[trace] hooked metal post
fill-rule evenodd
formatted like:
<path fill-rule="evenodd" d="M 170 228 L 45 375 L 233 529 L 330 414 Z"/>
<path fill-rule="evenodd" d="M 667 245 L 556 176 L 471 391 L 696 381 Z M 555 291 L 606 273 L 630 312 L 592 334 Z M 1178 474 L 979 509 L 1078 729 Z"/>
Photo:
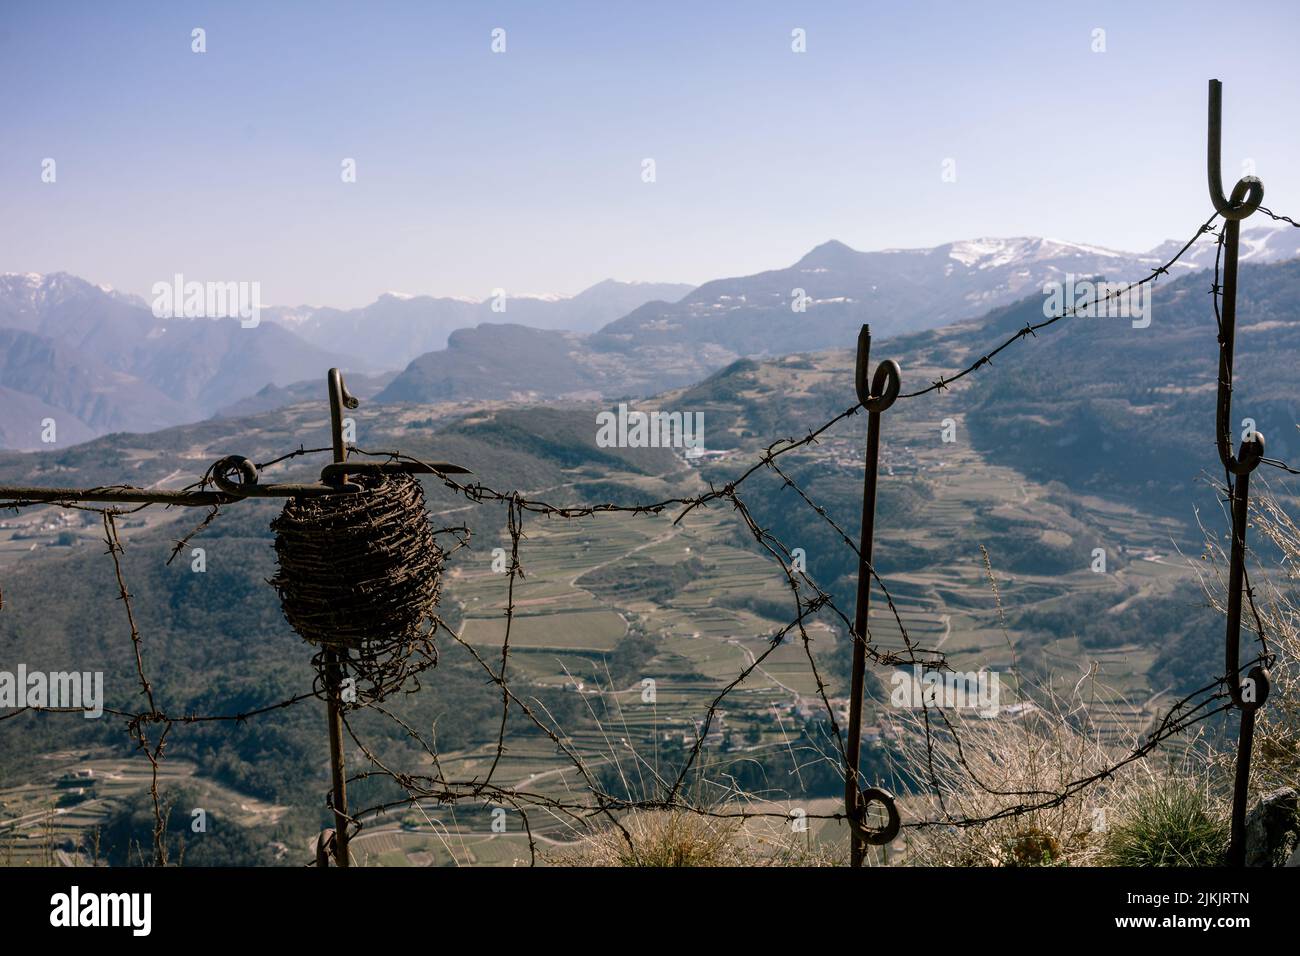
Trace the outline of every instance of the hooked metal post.
<path fill-rule="evenodd" d="M 859 782 L 859 766 L 866 655 L 867 626 L 872 568 L 871 564 L 879 458 L 880 416 L 897 399 L 901 386 L 901 370 L 893 359 L 879 364 L 868 385 L 868 372 L 871 336 L 869 326 L 863 324 L 858 337 L 855 376 L 855 386 L 858 402 L 868 411 L 868 424 L 862 509 L 851 678 L 851 693 L 845 760 L 845 806 L 851 832 L 850 866 L 860 867 L 864 861 L 866 845 L 885 845 L 894 839 L 900 827 L 900 820 L 894 797 L 886 790 L 876 787 L 861 789 Z M 878 830 L 867 829 L 863 822 L 867 806 L 873 802 L 882 803 L 889 817 L 886 826 Z"/>
<path fill-rule="evenodd" d="M 331 416 L 331 433 L 333 457 L 334 464 L 341 464 L 347 460 L 348 449 L 344 439 L 344 421 L 343 414 L 344 408 L 356 409 L 360 403 L 346 388 L 339 368 L 330 368 L 328 375 L 328 386 Z M 346 480 L 346 475 L 340 471 L 335 479 L 338 484 L 343 484 Z"/>
<path fill-rule="evenodd" d="M 1233 455 L 1231 405 L 1240 223 L 1260 206 L 1264 192 L 1262 182 L 1255 176 L 1242 177 L 1225 199 L 1221 177 L 1221 113 L 1222 85 L 1218 79 L 1209 80 L 1207 158 L 1208 186 L 1212 203 L 1223 220 L 1224 259 L 1221 290 L 1222 301 L 1218 336 L 1219 364 L 1216 415 L 1216 447 L 1227 474 L 1232 526 L 1225 647 L 1225 674 L 1233 705 L 1241 711 L 1227 862 L 1229 866 L 1245 866 L 1245 822 L 1256 710 L 1264 704 L 1269 691 L 1269 673 L 1263 664 L 1252 667 L 1243 682 L 1240 661 L 1240 630 L 1244 588 L 1249 478 L 1264 454 L 1264 435 L 1256 430 L 1243 436 L 1238 454 Z"/>
<path fill-rule="evenodd" d="M 325 690 L 327 701 L 332 790 L 331 801 L 335 823 L 332 841 L 328 843 L 336 866 L 348 867 L 350 863 L 344 744 L 343 705 L 342 694 L 343 656 L 338 650 L 326 647 L 323 652 Z M 356 409 L 360 402 L 348 392 L 339 369 L 332 367 L 327 375 L 331 415 L 331 434 L 334 466 L 341 466 L 347 461 L 348 449 L 343 432 L 343 408 Z M 346 483 L 346 473 L 337 469 L 330 476 L 339 487 Z"/>

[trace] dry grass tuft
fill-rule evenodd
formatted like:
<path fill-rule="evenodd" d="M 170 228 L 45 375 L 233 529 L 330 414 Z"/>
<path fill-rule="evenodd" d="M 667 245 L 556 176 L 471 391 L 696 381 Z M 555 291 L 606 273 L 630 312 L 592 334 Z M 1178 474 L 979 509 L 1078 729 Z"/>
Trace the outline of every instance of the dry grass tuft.
<path fill-rule="evenodd" d="M 557 865 L 605 867 L 655 867 L 824 866 L 841 865 L 843 853 L 836 847 L 825 847 L 811 841 L 800 841 L 794 833 L 785 838 L 773 832 L 762 832 L 767 828 L 748 826 L 738 818 L 721 819 L 684 810 L 666 811 L 635 811 L 620 818 L 621 830 L 613 825 L 597 830 L 573 847 L 549 857 L 547 862 Z"/>

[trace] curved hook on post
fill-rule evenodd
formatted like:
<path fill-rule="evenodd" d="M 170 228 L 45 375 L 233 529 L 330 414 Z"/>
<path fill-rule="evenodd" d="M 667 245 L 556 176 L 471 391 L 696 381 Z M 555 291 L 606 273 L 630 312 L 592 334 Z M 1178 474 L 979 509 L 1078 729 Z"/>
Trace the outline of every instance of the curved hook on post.
<path fill-rule="evenodd" d="M 1211 79 L 1209 83 L 1208 115 L 1207 167 L 1210 198 L 1217 212 L 1227 221 L 1239 221 L 1251 215 L 1262 203 L 1264 192 L 1262 181 L 1254 176 L 1242 177 L 1236 184 L 1230 197 L 1225 198 L 1222 184 L 1221 165 L 1222 111 L 1222 83 L 1217 79 Z"/>
<path fill-rule="evenodd" d="M 868 372 L 871 336 L 869 326 L 864 324 L 859 332 L 855 376 L 855 388 L 859 403 L 869 412 L 881 412 L 892 406 L 899 394 L 901 387 L 901 369 L 895 360 L 887 360 L 878 365 L 868 388 Z"/>
<path fill-rule="evenodd" d="M 1247 475 L 1258 465 L 1264 450 L 1263 435 L 1257 432 L 1243 440 L 1239 454 L 1233 455 L 1232 442 L 1231 401 L 1235 331 L 1235 314 L 1240 222 L 1256 211 L 1263 199 L 1264 187 L 1259 177 L 1247 176 L 1237 181 L 1230 196 L 1224 197 L 1221 172 L 1222 105 L 1222 83 L 1212 78 L 1209 82 L 1208 105 L 1207 174 L 1210 197 L 1217 212 L 1223 219 L 1224 263 L 1222 283 L 1222 305 L 1219 334 L 1220 361 L 1216 415 L 1216 446 L 1223 465 L 1230 473 L 1239 477 Z"/>
<path fill-rule="evenodd" d="M 1230 416 L 1231 400 L 1231 384 L 1225 384 L 1221 376 L 1220 383 L 1220 405 L 1217 446 L 1220 458 L 1225 468 L 1237 477 L 1243 477 L 1253 472 L 1262 460 L 1265 448 L 1264 434 L 1255 430 L 1251 437 L 1242 439 L 1238 454 L 1232 453 Z"/>
<path fill-rule="evenodd" d="M 228 455 L 215 462 L 211 469 L 213 483 L 224 493 L 242 497 L 247 496 L 254 492 L 259 480 L 257 468 L 251 460 L 243 456 Z M 237 476 L 239 481 L 233 480 Z"/>
<path fill-rule="evenodd" d="M 348 450 L 343 438 L 343 408 L 352 409 L 358 408 L 359 402 L 346 388 L 339 368 L 330 368 L 328 375 L 328 382 L 331 417 L 331 434 L 334 462 L 341 463 L 346 461 Z M 338 475 L 340 483 L 345 479 L 345 475 Z"/>

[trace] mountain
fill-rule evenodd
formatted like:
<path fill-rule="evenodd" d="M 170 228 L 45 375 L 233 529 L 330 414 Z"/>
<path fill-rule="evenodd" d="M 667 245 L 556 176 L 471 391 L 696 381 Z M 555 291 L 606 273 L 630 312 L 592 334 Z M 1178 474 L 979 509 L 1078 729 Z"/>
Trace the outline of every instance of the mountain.
<path fill-rule="evenodd" d="M 676 302 L 650 301 L 588 336 L 525 330 L 515 325 L 484 326 L 452 335 L 445 350 L 430 352 L 413 361 L 380 396 L 383 401 L 403 401 L 524 397 L 533 399 L 596 394 L 606 397 L 643 396 L 698 380 L 742 356 L 780 355 L 850 344 L 865 321 L 881 336 L 900 334 L 982 316 L 991 309 L 1041 292 L 1046 282 L 1064 282 L 1068 275 L 1123 281 L 1140 278 L 1168 260 L 1183 244 L 1173 239 L 1148 253 L 1130 253 L 1040 237 L 968 239 L 927 249 L 860 252 L 836 240 L 821 244 L 788 268 L 707 282 Z M 1300 238 L 1294 230 L 1259 227 L 1243 232 L 1243 262 L 1270 262 L 1300 256 Z M 1207 235 L 1170 272 L 1176 276 L 1212 266 L 1216 244 Z M 796 295 L 803 299 L 804 312 L 791 309 Z"/>
<path fill-rule="evenodd" d="M 817 247 L 791 266 L 754 275 L 709 281 L 676 303 L 650 303 L 603 328 L 599 333 L 636 350 L 687 342 L 715 344 L 739 355 L 778 355 L 811 349 L 838 347 L 851 341 L 864 321 L 885 336 L 920 330 L 971 318 L 1040 290 L 1047 281 L 1064 281 L 1067 274 L 1125 282 L 1145 275 L 1169 258 L 1183 243 L 1172 240 L 1147 253 L 1132 253 L 1043 238 L 976 238 L 929 248 L 859 252 L 835 240 Z M 1293 229 L 1258 227 L 1243 231 L 1243 261 L 1267 262 L 1300 256 L 1300 240 Z M 1214 239 L 1205 235 L 1189 259 L 1176 265 L 1173 274 L 1183 274 L 1213 265 Z M 801 301 L 805 310 L 792 308 Z"/>
<path fill-rule="evenodd" d="M 694 288 L 683 284 L 623 282 L 606 279 L 574 296 L 506 295 L 495 311 L 493 299 L 478 301 L 388 292 L 366 307 L 347 310 L 305 307 L 268 309 L 267 315 L 318 347 L 351 356 L 355 365 L 372 370 L 400 369 L 421 354 L 445 348 L 451 332 L 485 322 L 506 323 L 540 329 L 591 332 L 653 299 L 678 299 Z"/>
<path fill-rule="evenodd" d="M 445 347 L 448 335 L 455 329 L 473 325 L 481 319 L 481 303 L 459 299 L 386 293 L 368 306 L 352 309 L 302 307 L 291 309 L 273 307 L 265 311 L 270 320 L 281 324 L 312 345 L 351 356 L 355 368 L 375 371 L 400 367 L 420 353 Z"/>
<path fill-rule="evenodd" d="M 593 332 L 649 301 L 676 301 L 691 292 L 695 286 L 677 283 L 623 282 L 607 279 L 587 289 L 570 299 L 555 303 L 553 310 L 557 317 L 545 322 L 536 320 L 526 323 L 541 328 L 558 328 L 580 332 Z"/>
<path fill-rule="evenodd" d="M 218 408 L 253 394 L 268 384 L 283 385 L 319 376 L 332 365 L 349 365 L 345 359 L 308 344 L 292 332 L 270 321 L 245 329 L 237 319 L 156 319 L 145 302 L 66 274 L 0 274 L 0 388 L 27 395 L 32 401 L 7 403 L 0 410 L 0 445 L 39 449 L 40 420 L 51 416 L 59 424 L 58 445 L 117 430 L 146 431 L 207 417 Z"/>
<path fill-rule="evenodd" d="M 326 379 L 322 374 L 285 386 L 269 384 L 254 394 L 217 409 L 212 418 L 241 418 L 297 404 L 321 400 L 327 393 Z M 377 375 L 349 372 L 346 377 L 346 384 L 349 392 L 363 402 L 373 398 L 392 381 L 396 373 L 385 373 Z"/>
<path fill-rule="evenodd" d="M 33 333 L 61 343 L 109 366 L 121 369 L 130 364 L 132 354 L 140 342 L 148 340 L 157 323 L 144 303 L 65 273 L 46 274 L 0 274 L 0 327 Z"/>
<path fill-rule="evenodd" d="M 424 354 L 410 363 L 377 397 L 382 402 L 427 402 L 476 399 L 533 400 L 556 398 L 598 398 L 602 396 L 647 395 L 671 387 L 694 382 L 732 357 L 730 353 L 712 346 L 694 347 L 688 354 L 664 348 L 656 357 L 625 353 L 621 350 L 601 350 L 601 336 L 584 336 L 577 333 L 529 328 L 517 325 L 484 323 L 473 329 L 461 329 L 451 334 L 446 349 Z"/>
<path fill-rule="evenodd" d="M 45 423 L 51 419 L 56 422 L 56 434 L 60 442 L 72 444 L 85 441 L 95 437 L 96 431 L 84 422 L 60 408 L 47 404 L 35 396 L 0 385 L 0 400 L 5 410 L 0 417 L 0 448 L 18 448 L 33 449 L 42 447 L 42 435 L 47 434 Z"/>
<path fill-rule="evenodd" d="M 72 436 L 123 430 L 151 431 L 185 419 L 185 406 L 152 385 L 129 374 L 110 367 L 82 351 L 45 336 L 19 330 L 0 328 L 0 380 L 11 393 L 21 393 L 42 403 L 56 423 L 58 441 L 83 440 Z M 28 436 L 17 447 L 40 447 L 41 441 L 30 439 L 39 433 L 41 418 L 32 419 L 30 409 L 7 403 L 0 419 L 0 431 L 7 446 L 14 447 L 18 435 Z"/>
<path fill-rule="evenodd" d="M 137 351 L 134 366 L 141 376 L 190 406 L 194 414 L 205 417 L 218 407 L 252 393 L 267 384 L 286 385 L 306 379 L 320 379 L 331 366 L 354 367 L 349 358 L 310 345 L 289 330 L 265 319 L 255 327 L 244 328 L 237 319 L 176 320 L 155 328 L 152 339 Z"/>
<path fill-rule="evenodd" d="M 65 274 L 0 274 L 0 387 L 28 398 L 9 401 L 0 412 L 0 447 L 41 448 L 41 421 L 54 417 L 60 445 L 116 430 L 148 431 L 217 414 L 244 414 L 298 401 L 317 392 L 325 369 L 340 365 L 368 395 L 388 382 L 377 376 L 370 390 L 358 373 L 399 368 L 419 355 L 445 348 L 453 331 L 504 317 L 540 328 L 592 330 L 657 296 L 677 298 L 691 290 L 690 285 L 603 281 L 573 297 L 506 297 L 503 312 L 493 311 L 492 303 L 389 293 L 361 310 L 263 308 L 260 324 L 247 329 L 234 319 L 156 319 L 145 301 Z M 548 344 L 547 361 L 556 371 L 541 391 L 597 392 L 623 373 L 622 365 L 604 373 L 599 359 L 556 364 L 574 332 L 536 332 L 527 345 Z M 474 363 L 455 370 L 465 394 L 510 396 L 522 391 L 495 381 L 501 376 L 476 376 Z M 489 331 L 458 339 L 454 360 L 467 340 L 473 350 L 490 353 L 503 340 Z M 521 359 L 520 342 L 507 352 Z M 515 324 L 521 337 L 533 332 Z M 523 393 L 539 393 L 536 387 L 522 387 Z"/>
<path fill-rule="evenodd" d="M 1123 318 L 1074 319 L 1039 331 L 1030 355 L 1016 358 L 1013 369 L 981 369 L 968 421 L 972 441 L 996 454 L 1016 458 L 1019 468 L 1035 477 L 1054 475 L 1081 493 L 1124 492 L 1141 498 L 1151 511 L 1187 498 L 1194 484 L 1223 475 L 1213 444 L 1218 370 L 1216 327 L 1207 292 L 1212 276 L 1202 272 L 1156 288 L 1151 301 L 1151 326 L 1139 329 Z M 1246 417 L 1265 435 L 1268 456 L 1294 463 L 1300 459 L 1300 406 L 1295 377 L 1300 348 L 1300 259 L 1265 265 L 1243 263 L 1239 277 L 1232 404 L 1234 452 Z M 992 313 L 978 329 L 956 331 L 947 341 L 951 345 L 985 339 L 995 330 L 1009 335 L 1029 321 L 1042 321 L 1040 304 L 1031 300 Z"/>
<path fill-rule="evenodd" d="M 987 584 L 983 550 L 994 568 L 1020 665 L 1040 677 L 1097 664 L 1119 711 L 1149 706 L 1153 694 L 1188 691 L 1211 680 L 1221 666 L 1222 620 L 1209 613 L 1200 575 L 1207 533 L 1226 541 L 1220 489 L 1224 474 L 1214 446 L 1218 343 L 1207 272 L 1157 281 L 1146 328 L 1120 317 L 1071 318 L 1036 332 L 947 389 L 896 402 L 883 416 L 875 563 L 916 632 L 941 641 L 956 655 L 982 631 L 988 643 L 976 666 L 1007 666 L 995 657 L 997 618 Z M 655 397 L 654 406 L 704 415 L 708 456 L 698 469 L 712 487 L 723 487 L 776 436 L 800 437 L 853 403 L 853 352 L 841 350 L 757 361 L 742 358 L 697 385 Z M 1243 265 L 1240 273 L 1232 417 L 1236 442 L 1248 418 L 1266 435 L 1268 455 L 1297 465 L 1300 458 L 1295 372 L 1300 360 L 1300 259 Z M 1045 314 L 1040 293 L 970 321 L 873 342 L 872 359 L 899 361 L 904 393 L 952 376 Z M 814 576 L 851 602 L 855 562 L 834 531 L 775 478 L 747 490 L 751 518 L 777 540 L 803 549 Z M 855 416 L 819 437 L 818 444 L 783 457 L 781 468 L 844 528 L 858 527 L 865 416 Z M 1283 473 L 1262 465 L 1251 484 L 1255 494 L 1273 493 L 1293 517 L 1300 501 Z M 1286 575 L 1283 557 L 1258 535 L 1252 541 L 1252 573 Z M 884 611 L 871 625 L 877 638 L 898 634 Z M 1098 547 L 1107 556 L 1104 573 L 1093 570 Z M 1212 570 L 1204 585 L 1216 589 Z"/>
<path fill-rule="evenodd" d="M 1263 264 L 1277 262 L 1300 257 L 1300 230 L 1277 223 L 1264 226 L 1250 226 L 1241 230 L 1239 256 L 1240 263 Z M 1180 261 L 1179 266 L 1187 271 L 1214 268 L 1216 242 L 1210 237 L 1203 237 Z M 1181 248 L 1185 240 L 1168 240 L 1152 250 L 1147 255 L 1165 262 Z"/>
<path fill-rule="evenodd" d="M 260 326 L 245 330 L 235 320 L 156 320 L 144 302 L 66 275 L 0 275 L 0 327 L 26 332 L 59 346 L 13 353 L 52 363 L 45 372 L 16 376 L 14 358 L 0 360 L 12 375 L 0 384 L 58 408 L 96 435 L 107 429 L 154 428 L 238 409 L 246 413 L 315 393 L 323 370 L 335 364 L 352 373 L 405 367 L 379 393 L 383 401 L 422 402 L 644 396 L 698 381 L 742 356 L 780 355 L 850 344 L 864 321 L 880 336 L 902 334 L 967 320 L 1041 291 L 1045 283 L 1072 276 L 1124 281 L 1147 275 L 1182 246 L 1173 239 L 1146 253 L 1131 253 L 1043 237 L 965 239 L 931 248 L 861 252 L 835 240 L 816 247 L 791 266 L 749 276 L 715 279 L 693 290 L 681 285 L 602 282 L 573 297 L 506 297 L 504 313 L 483 302 L 388 293 L 363 309 L 267 308 Z M 1300 233 L 1282 227 L 1252 227 L 1242 232 L 1243 264 L 1269 263 L 1300 256 Z M 1216 243 L 1207 235 L 1171 270 L 1174 277 L 1212 266 Z M 0 436 L 33 435 L 31 413 L 12 404 L 0 414 Z"/>

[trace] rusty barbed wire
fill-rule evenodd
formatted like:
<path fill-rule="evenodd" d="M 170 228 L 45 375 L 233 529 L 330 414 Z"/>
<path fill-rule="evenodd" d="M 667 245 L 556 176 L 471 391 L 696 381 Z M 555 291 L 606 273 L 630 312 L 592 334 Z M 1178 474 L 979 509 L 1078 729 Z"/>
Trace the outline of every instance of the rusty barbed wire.
<path fill-rule="evenodd" d="M 1256 207 L 1256 211 L 1262 213 L 1275 221 L 1283 222 L 1295 227 L 1300 228 L 1300 223 L 1288 216 L 1277 214 L 1268 208 L 1261 205 Z"/>

